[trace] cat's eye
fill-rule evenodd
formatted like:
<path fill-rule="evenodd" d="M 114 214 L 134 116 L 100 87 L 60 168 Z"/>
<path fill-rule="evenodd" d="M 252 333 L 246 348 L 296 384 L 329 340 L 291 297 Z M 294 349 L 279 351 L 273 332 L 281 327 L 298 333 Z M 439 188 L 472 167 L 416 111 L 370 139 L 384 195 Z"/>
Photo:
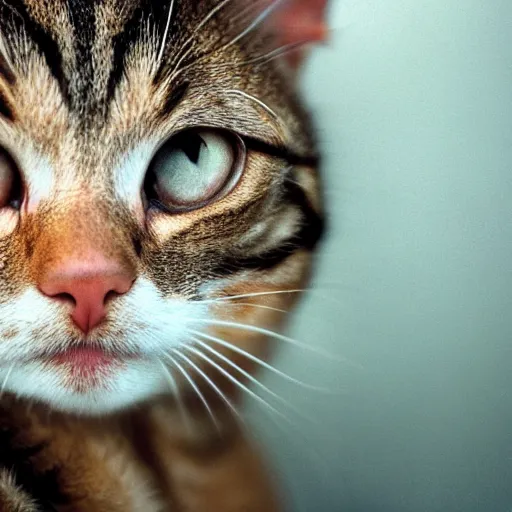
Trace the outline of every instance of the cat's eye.
<path fill-rule="evenodd" d="M 170 211 L 181 211 L 199 208 L 222 197 L 232 189 L 238 180 L 245 158 L 245 150 L 242 141 L 236 136 L 228 132 L 217 130 L 203 129 L 199 130 L 186 130 L 169 139 L 156 153 L 150 165 L 146 179 L 145 188 L 146 199 L 155 201 Z"/>
<path fill-rule="evenodd" d="M 19 209 L 21 202 L 21 179 L 19 170 L 14 160 L 7 150 L 1 147 L 0 148 L 0 208 L 10 207 L 15 209 Z"/>

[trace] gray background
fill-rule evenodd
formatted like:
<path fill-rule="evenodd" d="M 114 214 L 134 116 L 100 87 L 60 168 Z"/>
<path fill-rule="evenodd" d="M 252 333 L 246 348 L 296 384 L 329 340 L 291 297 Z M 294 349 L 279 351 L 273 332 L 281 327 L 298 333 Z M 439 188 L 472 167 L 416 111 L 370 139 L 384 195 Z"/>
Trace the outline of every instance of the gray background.
<path fill-rule="evenodd" d="M 511 512 L 512 504 L 511 286 L 512 282 L 512 2 L 508 0 L 332 0 L 330 45 L 317 51 L 307 67 L 304 86 L 311 108 L 316 112 L 321 142 L 326 156 L 325 171 L 332 231 L 324 246 L 316 287 L 294 319 L 293 336 L 331 353 L 345 356 L 355 364 L 330 361 L 295 348 L 281 351 L 277 366 L 307 381 L 339 390 L 338 397 L 307 391 L 271 377 L 266 380 L 290 403 L 302 409 L 317 425 L 291 414 L 293 426 L 264 412 L 258 405 L 251 407 L 262 440 L 289 496 L 290 510 L 304 512 L 437 512 Z"/>

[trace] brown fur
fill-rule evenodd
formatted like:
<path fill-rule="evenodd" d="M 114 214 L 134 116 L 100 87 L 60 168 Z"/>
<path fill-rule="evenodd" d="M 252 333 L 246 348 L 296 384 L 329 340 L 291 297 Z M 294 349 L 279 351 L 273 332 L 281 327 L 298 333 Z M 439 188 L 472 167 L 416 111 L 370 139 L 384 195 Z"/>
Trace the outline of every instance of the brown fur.
<path fill-rule="evenodd" d="M 275 46 L 277 39 L 263 27 L 229 45 L 259 12 L 252 3 L 228 3 L 197 33 L 196 28 L 220 3 L 216 0 L 200 2 L 176 0 L 167 39 L 162 47 L 169 3 L 140 0 L 63 1 L 8 0 L 0 8 L 0 53 L 3 59 L 0 92 L 9 115 L 0 118 L 0 143 L 12 153 L 22 171 L 27 192 L 20 212 L 0 211 L 0 305 L 12 303 L 27 290 L 35 292 L 60 263 L 94 250 L 115 261 L 133 277 L 153 283 L 164 300 L 200 301 L 262 293 L 212 305 L 214 318 L 276 331 L 284 325 L 284 312 L 292 309 L 299 295 L 292 291 L 306 287 L 322 214 L 314 142 L 307 117 L 293 91 L 292 74 L 283 61 L 256 61 Z M 226 401 L 238 407 L 241 387 L 192 352 L 183 352 L 204 374 L 180 359 L 219 419 L 220 433 L 188 381 L 177 371 L 175 376 L 191 426 L 180 412 L 178 397 L 166 393 L 107 417 L 92 418 L 48 410 L 47 405 L 11 395 L 2 398 L 0 419 L 0 466 L 11 461 L 14 472 L 0 474 L 0 511 L 37 511 L 34 499 L 59 511 L 275 512 L 280 509 L 270 474 Z M 203 126 L 231 131 L 243 138 L 259 141 L 263 148 L 247 146 L 245 169 L 235 188 L 228 195 L 199 209 L 171 215 L 154 209 L 147 213 L 141 197 L 120 192 L 118 184 L 127 178 L 119 172 L 128 153 L 151 140 L 161 142 L 185 129 Z M 13 325 L 9 318 L 0 318 L 0 348 L 17 343 L 30 343 L 35 358 L 84 342 L 69 320 L 69 304 L 55 305 L 54 317 L 38 324 Z M 98 329 L 93 341 L 107 350 L 127 351 L 134 331 L 145 330 L 150 312 L 140 315 L 117 298 L 105 323 Z M 273 343 L 259 332 L 218 325 L 205 328 L 207 335 L 219 337 L 263 361 L 269 357 Z M 247 373 L 256 374 L 256 362 L 226 347 L 213 347 Z M 241 383 L 249 384 L 246 378 L 218 357 L 217 364 Z M 89 16 L 94 22 L 94 35 L 76 25 Z M 174 105 L 168 103 L 185 83 L 186 91 Z M 138 20 L 135 36 L 125 28 Z M 204 375 L 216 383 L 218 390 L 211 388 Z M 77 393 L 87 392 L 71 381 Z"/>

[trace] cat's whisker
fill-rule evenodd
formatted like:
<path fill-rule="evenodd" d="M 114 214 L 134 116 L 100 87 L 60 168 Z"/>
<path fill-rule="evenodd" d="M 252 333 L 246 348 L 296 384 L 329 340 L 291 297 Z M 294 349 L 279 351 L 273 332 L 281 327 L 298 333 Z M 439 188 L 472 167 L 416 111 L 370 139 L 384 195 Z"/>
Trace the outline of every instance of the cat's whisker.
<path fill-rule="evenodd" d="M 230 21 L 234 26 L 238 22 L 242 22 L 246 20 L 249 16 L 253 17 L 253 14 L 256 8 L 259 7 L 259 4 L 267 4 L 269 1 L 261 0 L 255 0 L 252 2 L 246 2 L 246 6 L 243 8 L 238 10 L 238 12 L 231 16 Z"/>
<path fill-rule="evenodd" d="M 180 68 L 180 65 L 191 52 L 193 47 L 192 47 L 179 58 L 178 62 L 174 68 L 169 81 L 175 80 L 177 76 L 186 70 L 197 65 L 202 62 L 211 58 L 212 55 L 224 51 L 244 37 L 253 30 L 267 18 L 271 13 L 283 0 L 273 0 L 254 20 L 241 32 L 227 43 L 219 47 L 214 49 L 206 54 L 199 57 L 189 64 Z M 248 11 L 254 9 L 255 5 L 251 5 L 251 9 L 245 9 L 242 16 L 238 15 L 237 19 L 246 15 Z M 183 48 L 192 41 L 188 41 L 184 43 Z M 217 7 L 222 8 L 224 4 L 232 0 L 226 0 L 228 1 Z M 205 23 L 210 19 L 207 15 Z M 191 37 L 193 37 L 194 32 Z"/>
<path fill-rule="evenodd" d="M 171 357 L 169 354 L 165 354 L 165 357 L 169 358 L 172 363 L 185 378 L 188 382 L 205 407 L 216 429 L 220 432 L 220 426 L 215 415 L 208 402 L 201 391 L 197 385 L 185 369 L 176 359 Z M 173 353 L 178 357 L 183 358 L 182 354 L 177 350 L 173 348 Z"/>
<path fill-rule="evenodd" d="M 163 36 L 160 49 L 157 59 L 158 65 L 161 65 L 162 60 L 166 45 L 170 26 L 173 13 L 175 0 L 171 0 L 170 4 L 169 9 L 166 25 Z"/>
<path fill-rule="evenodd" d="M 287 314 L 287 313 L 291 312 L 283 309 L 282 309 L 264 305 L 252 303 L 245 303 L 235 302 L 237 303 L 233 303 L 229 304 L 228 302 L 229 307 L 238 307 L 236 306 L 245 307 L 252 307 L 260 309 L 268 310 Z M 226 305 L 225 301 L 222 305 L 224 308 Z"/>
<path fill-rule="evenodd" d="M 236 36 L 228 42 L 221 46 L 198 58 L 189 64 L 179 69 L 175 69 L 172 74 L 172 80 L 174 80 L 180 73 L 209 59 L 214 55 L 224 51 L 231 46 L 235 44 L 256 28 L 268 18 L 271 14 L 284 0 L 274 0 L 262 10 L 249 24 L 249 25 Z M 246 9 L 243 14 L 236 17 L 236 19 L 242 18 L 251 9 Z M 229 63 L 228 65 L 222 65 L 222 67 L 230 67 Z M 254 4 L 250 7 L 254 9 Z M 184 59 L 180 59 L 181 62 Z M 233 64 L 235 67 L 237 64 Z"/>
<path fill-rule="evenodd" d="M 244 384 L 234 377 L 225 369 L 201 351 L 191 346 L 185 346 L 182 348 L 195 354 L 220 372 L 237 387 L 245 393 L 250 396 L 259 403 L 264 406 L 264 408 L 283 419 L 288 423 L 292 424 L 293 422 L 284 414 L 278 410 Z"/>
<path fill-rule="evenodd" d="M 267 393 L 282 404 L 287 407 L 302 419 L 312 423 L 316 423 L 311 418 L 304 416 L 302 412 L 282 397 L 266 386 L 253 376 L 220 352 L 207 344 L 196 338 L 193 338 L 194 342 L 199 345 L 204 349 L 210 352 L 233 368 L 241 374 L 254 385 Z"/>
<path fill-rule="evenodd" d="M 210 377 L 196 364 L 189 358 L 184 354 L 180 352 L 182 359 L 184 359 L 206 382 L 217 394 L 229 408 L 233 413 L 239 420 L 241 422 L 245 425 L 245 420 L 237 409 Z"/>
<path fill-rule="evenodd" d="M 306 40 L 298 42 L 286 44 L 265 53 L 243 61 L 235 62 L 235 61 L 219 64 L 217 69 L 227 69 L 246 66 L 255 64 L 259 65 L 268 63 L 278 58 L 283 57 L 289 54 L 311 45 L 311 41 Z M 187 68 L 198 62 L 198 61 L 190 64 Z"/>
<path fill-rule="evenodd" d="M 176 77 L 181 71 L 180 66 L 186 57 L 192 52 L 193 46 L 191 46 L 188 50 L 184 51 L 189 44 L 193 42 L 196 35 L 211 18 L 220 10 L 232 0 L 223 0 L 218 4 L 211 9 L 206 15 L 196 26 L 189 37 L 185 41 L 177 53 L 179 57 L 177 62 L 174 66 L 168 81 L 173 81 Z"/>
<path fill-rule="evenodd" d="M 190 415 L 183 401 L 181 392 L 177 383 L 171 371 L 170 371 L 162 360 L 158 359 L 158 361 L 169 384 L 171 389 L 172 394 L 176 401 L 180 415 L 184 423 L 186 430 L 190 433 L 192 430 L 192 424 L 191 420 Z M 170 358 L 171 362 L 175 364 L 174 360 Z"/>
<path fill-rule="evenodd" d="M 223 92 L 227 94 L 233 94 L 238 95 L 250 100 L 258 105 L 262 108 L 281 124 L 284 129 L 286 126 L 284 122 L 281 118 L 271 107 L 261 100 L 250 94 L 244 91 L 237 89 L 229 89 Z"/>
<path fill-rule="evenodd" d="M 266 296 L 290 293 L 307 293 L 308 295 L 312 295 L 326 301 L 343 307 L 344 303 L 340 300 L 336 299 L 335 297 L 329 296 L 316 289 L 320 285 L 316 284 L 309 289 L 297 289 L 283 290 L 264 292 L 258 292 L 247 294 L 242 294 L 230 296 L 217 297 L 209 299 L 203 299 L 198 302 L 206 304 L 209 303 L 218 303 L 222 301 L 229 301 L 244 298 L 248 298 L 262 296 Z M 330 291 L 328 287 L 323 287 L 324 290 Z M 328 285 L 332 287 L 332 282 Z M 343 286 L 347 286 L 344 283 Z"/>
<path fill-rule="evenodd" d="M 282 341 L 288 344 L 315 354 L 321 357 L 341 363 L 359 366 L 352 362 L 336 354 L 333 354 L 318 348 L 313 347 L 305 343 L 290 337 L 265 328 L 252 325 L 224 320 L 210 319 L 197 319 L 196 322 L 206 324 L 210 326 L 226 327 L 264 335 L 277 340 Z"/>
<path fill-rule="evenodd" d="M 205 299 L 200 301 L 202 303 L 206 303 L 224 301 L 229 301 L 242 298 L 247 298 L 263 296 L 275 295 L 291 293 L 301 293 L 311 291 L 307 289 L 290 289 L 288 290 L 279 290 L 275 291 L 259 292 L 227 296 L 209 299 Z"/>
<path fill-rule="evenodd" d="M 310 41 L 305 40 L 299 42 L 283 45 L 268 52 L 238 64 L 239 65 L 262 64 L 270 62 L 275 59 L 289 54 L 311 44 Z"/>
<path fill-rule="evenodd" d="M 306 293 L 309 295 L 314 295 L 329 301 L 339 303 L 331 297 L 324 295 L 320 290 L 316 289 L 320 287 L 322 291 L 337 291 L 348 286 L 343 282 L 333 282 L 325 283 L 317 282 L 311 284 L 310 288 L 303 288 L 287 289 L 248 293 L 244 294 L 230 295 L 202 299 L 198 302 L 205 303 L 223 301 L 228 301 L 243 298 L 248 298 L 262 296 L 277 295 L 291 293 Z M 336 285 L 340 286 L 336 289 Z"/>
<path fill-rule="evenodd" d="M 266 19 L 270 16 L 270 15 L 284 0 L 273 0 L 251 23 L 241 32 L 227 43 L 222 46 L 214 51 L 215 53 L 223 51 L 237 42 L 244 37 L 262 23 Z"/>
<path fill-rule="evenodd" d="M 223 339 L 197 331 L 188 329 L 190 330 L 188 331 L 195 335 L 229 349 L 243 356 L 269 371 L 293 384 L 297 385 L 305 389 L 312 391 L 329 394 L 333 393 L 331 390 L 305 383 L 293 377 L 273 366 L 264 360 L 237 346 Z"/>
<path fill-rule="evenodd" d="M 16 364 L 15 361 L 8 369 L 5 377 L 0 388 L 0 399 L 2 398 L 9 379 L 12 372 Z"/>

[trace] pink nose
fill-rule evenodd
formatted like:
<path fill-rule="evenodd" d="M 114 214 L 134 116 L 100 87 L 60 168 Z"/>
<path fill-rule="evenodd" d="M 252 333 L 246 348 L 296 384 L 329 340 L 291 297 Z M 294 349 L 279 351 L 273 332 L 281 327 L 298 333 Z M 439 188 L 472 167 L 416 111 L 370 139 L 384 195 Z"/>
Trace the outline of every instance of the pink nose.
<path fill-rule="evenodd" d="M 51 274 L 47 276 L 39 286 L 40 291 L 45 295 L 53 298 L 72 302 L 74 306 L 71 317 L 75 324 L 86 334 L 99 325 L 107 315 L 107 306 L 110 300 L 126 293 L 131 289 L 134 279 L 132 274 L 113 265 L 81 265 L 76 262 L 69 262 L 57 268 L 53 268 Z"/>

